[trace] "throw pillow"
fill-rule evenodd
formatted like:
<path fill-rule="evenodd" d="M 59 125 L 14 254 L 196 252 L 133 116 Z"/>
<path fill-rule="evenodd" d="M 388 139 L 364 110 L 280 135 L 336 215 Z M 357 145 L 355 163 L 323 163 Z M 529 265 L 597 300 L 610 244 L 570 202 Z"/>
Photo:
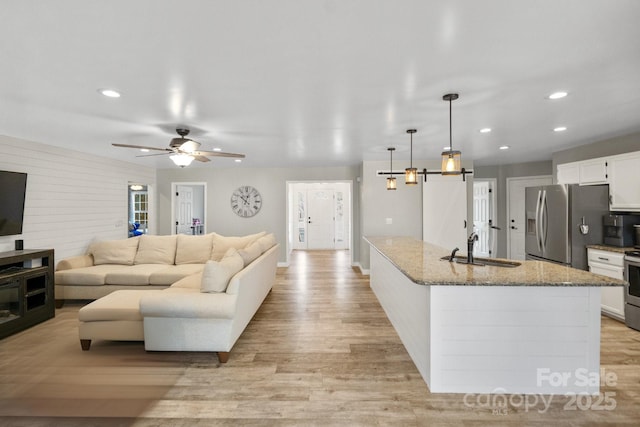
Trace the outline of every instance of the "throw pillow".
<path fill-rule="evenodd" d="M 108 241 L 96 242 L 90 245 L 88 253 L 93 256 L 95 265 L 108 264 L 133 265 L 139 242 L 139 238 L 131 238 L 127 239 Z"/>
<path fill-rule="evenodd" d="M 259 233 L 243 236 L 223 236 L 216 233 L 211 233 L 213 238 L 213 247 L 211 257 L 211 259 L 217 261 L 221 260 L 229 248 L 242 249 L 255 241 L 259 238 L 266 234 L 264 231 Z"/>
<path fill-rule="evenodd" d="M 245 267 L 256 259 L 263 253 L 262 248 L 258 241 L 256 241 L 245 248 L 238 250 L 238 254 L 242 257 Z"/>
<path fill-rule="evenodd" d="M 202 275 L 201 292 L 218 293 L 225 291 L 232 277 L 244 268 L 244 263 L 242 257 L 238 254 L 236 249 L 230 248 L 220 262 L 211 260 L 206 263 Z"/>
<path fill-rule="evenodd" d="M 146 235 L 139 236 L 140 241 L 137 253 L 135 257 L 134 264 L 174 264 L 175 260 L 177 236 L 173 235 L 164 236 Z"/>
<path fill-rule="evenodd" d="M 177 236 L 177 248 L 175 258 L 175 265 L 188 264 L 205 264 L 210 258 L 212 247 L 213 237 L 210 233 L 206 235 L 196 235 L 198 236 L 180 235 Z"/>

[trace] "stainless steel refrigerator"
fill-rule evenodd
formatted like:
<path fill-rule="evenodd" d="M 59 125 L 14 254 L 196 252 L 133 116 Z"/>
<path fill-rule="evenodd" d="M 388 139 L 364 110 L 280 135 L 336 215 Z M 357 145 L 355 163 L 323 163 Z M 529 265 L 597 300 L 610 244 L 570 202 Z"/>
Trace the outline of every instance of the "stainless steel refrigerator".
<path fill-rule="evenodd" d="M 603 243 L 603 216 L 608 214 L 608 185 L 589 186 L 569 185 L 549 185 L 547 186 L 529 187 L 525 188 L 525 207 L 526 211 L 525 250 L 527 259 L 548 261 L 571 266 L 579 269 L 588 270 L 586 245 Z"/>

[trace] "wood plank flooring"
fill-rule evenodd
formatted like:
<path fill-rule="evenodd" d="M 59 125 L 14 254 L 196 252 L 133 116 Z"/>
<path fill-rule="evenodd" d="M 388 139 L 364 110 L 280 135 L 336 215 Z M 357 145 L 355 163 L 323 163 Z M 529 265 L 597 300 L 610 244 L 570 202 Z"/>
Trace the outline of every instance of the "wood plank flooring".
<path fill-rule="evenodd" d="M 368 426 L 385 425 L 412 426 L 544 425 L 565 426 L 637 425 L 640 418 L 640 333 L 603 316 L 601 367 L 618 378 L 601 388 L 601 395 L 575 398 L 554 395 L 547 409 L 539 396 L 431 394 L 369 287 L 369 281 L 350 266 L 349 251 L 294 252 L 290 268 L 279 268 L 275 287 L 233 349 L 228 364 L 221 365 L 213 353 L 145 352 L 142 343 L 94 341 L 90 352 L 81 352 L 77 328 L 78 305 L 68 305 L 56 312 L 56 318 L 0 341 L 0 426 L 200 426 L 223 425 L 289 426 L 310 425 Z"/>

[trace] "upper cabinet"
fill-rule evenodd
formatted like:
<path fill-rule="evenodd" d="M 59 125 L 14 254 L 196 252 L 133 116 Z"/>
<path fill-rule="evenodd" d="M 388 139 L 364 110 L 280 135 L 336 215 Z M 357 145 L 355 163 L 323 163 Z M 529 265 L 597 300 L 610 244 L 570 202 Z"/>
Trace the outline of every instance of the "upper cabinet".
<path fill-rule="evenodd" d="M 604 184 L 608 183 L 608 158 L 599 158 L 595 159 L 579 162 L 579 184 L 584 185 L 589 185 Z"/>
<path fill-rule="evenodd" d="M 609 183 L 608 178 L 608 158 L 597 158 L 588 160 L 557 165 L 557 184 L 571 184 L 590 185 L 605 184 Z"/>
<path fill-rule="evenodd" d="M 574 163 L 561 164 L 557 165 L 557 184 L 578 184 L 580 179 L 579 170 L 579 162 L 572 162 Z"/>
<path fill-rule="evenodd" d="M 617 211 L 640 211 L 640 151 L 612 157 L 609 160 L 610 175 L 609 178 L 610 210 Z"/>
<path fill-rule="evenodd" d="M 628 211 L 635 212 L 640 211 L 640 152 L 634 152 L 623 154 L 557 165 L 557 184 L 573 184 L 588 185 L 609 184 L 610 206 L 610 211 Z"/>

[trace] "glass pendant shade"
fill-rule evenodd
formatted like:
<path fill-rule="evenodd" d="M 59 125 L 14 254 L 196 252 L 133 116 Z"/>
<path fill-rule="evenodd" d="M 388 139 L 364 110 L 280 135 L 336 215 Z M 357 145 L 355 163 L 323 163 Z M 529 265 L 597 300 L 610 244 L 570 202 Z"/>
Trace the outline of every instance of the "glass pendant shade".
<path fill-rule="evenodd" d="M 180 154 L 175 154 L 170 156 L 170 159 L 178 166 L 182 167 L 189 166 L 194 159 L 194 157 L 190 155 L 182 153 L 178 153 Z"/>
<path fill-rule="evenodd" d="M 443 100 L 449 102 L 449 149 L 441 153 L 442 158 L 441 173 L 443 175 L 459 175 L 462 173 L 461 160 L 461 151 L 453 150 L 452 147 L 452 112 L 451 105 L 452 101 L 458 99 L 459 95 L 455 93 L 452 93 L 443 95 Z"/>
<path fill-rule="evenodd" d="M 386 181 L 386 189 L 389 190 L 396 190 L 397 188 L 396 178 L 394 177 L 388 177 Z"/>
<path fill-rule="evenodd" d="M 417 172 L 417 168 L 406 168 L 405 171 L 405 184 L 410 185 L 416 185 L 417 183 L 417 177 L 418 173 Z"/>
<path fill-rule="evenodd" d="M 456 150 L 450 150 L 442 152 L 442 162 L 441 171 L 442 175 L 458 175 L 462 173 L 461 164 L 461 152 Z"/>

